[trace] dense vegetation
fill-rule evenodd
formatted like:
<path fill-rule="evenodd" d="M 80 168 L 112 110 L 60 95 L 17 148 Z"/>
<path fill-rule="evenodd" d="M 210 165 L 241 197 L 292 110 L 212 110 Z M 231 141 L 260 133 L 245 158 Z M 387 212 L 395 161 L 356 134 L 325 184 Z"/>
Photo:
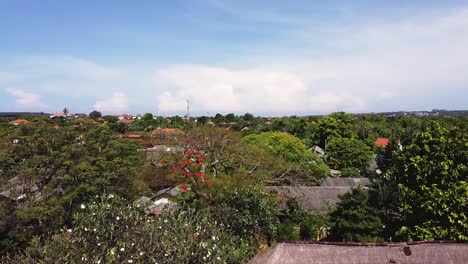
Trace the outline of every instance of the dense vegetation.
<path fill-rule="evenodd" d="M 233 114 L 202 117 L 186 121 L 179 117 L 165 118 L 146 114 L 129 125 L 114 117 L 92 112 L 89 119 L 76 119 L 40 117 L 25 117 L 31 123 L 15 126 L 5 122 L 0 122 L 0 249 L 6 263 L 69 262 L 118 263 L 174 262 L 203 263 L 238 263 L 276 241 L 291 240 L 369 241 L 397 241 L 446 239 L 468 241 L 468 160 L 467 120 L 463 118 L 382 117 L 373 115 L 356 116 L 340 112 L 323 117 L 286 117 L 269 119 L 248 114 L 237 116 Z M 326 214 L 307 211 L 293 200 L 287 201 L 287 210 L 277 211 L 278 197 L 265 191 L 264 185 L 318 185 L 321 179 L 330 175 L 330 168 L 341 171 L 341 177 L 368 177 L 373 181 L 369 189 L 357 189 L 341 196 L 341 201 Z M 177 185 L 182 193 L 169 199 L 178 206 L 158 214 L 148 214 L 143 206 L 133 202 L 143 195 L 154 197 L 159 190 Z M 374 145 L 377 137 L 389 137 L 389 143 L 385 148 Z M 327 152 L 323 158 L 313 153 L 312 146 L 320 146 Z M 136 139 L 126 138 L 131 134 L 141 135 Z M 379 170 L 371 167 L 374 158 Z"/>

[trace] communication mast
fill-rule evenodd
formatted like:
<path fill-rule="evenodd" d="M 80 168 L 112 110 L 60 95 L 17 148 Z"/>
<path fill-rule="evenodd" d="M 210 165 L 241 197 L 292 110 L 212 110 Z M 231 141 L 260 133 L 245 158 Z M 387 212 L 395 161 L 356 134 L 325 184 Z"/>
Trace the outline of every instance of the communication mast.
<path fill-rule="evenodd" d="M 187 110 L 186 117 L 187 121 L 190 121 L 190 108 L 189 101 L 187 98 Z"/>

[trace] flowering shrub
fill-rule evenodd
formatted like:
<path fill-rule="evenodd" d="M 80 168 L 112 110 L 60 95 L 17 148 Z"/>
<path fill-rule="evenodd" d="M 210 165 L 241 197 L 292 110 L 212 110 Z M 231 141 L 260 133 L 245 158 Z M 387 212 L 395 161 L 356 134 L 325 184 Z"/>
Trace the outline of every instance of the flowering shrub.
<path fill-rule="evenodd" d="M 157 216 L 145 216 L 139 209 L 137 205 L 128 205 L 122 199 L 110 195 L 101 197 L 99 201 L 81 205 L 79 213 L 75 214 L 73 227 L 65 229 L 42 242 L 36 238 L 31 246 L 21 254 L 0 259 L 1 263 L 167 263 L 228 263 L 239 262 L 248 254 L 254 253 L 253 244 L 239 237 L 233 236 L 214 220 L 207 211 L 196 211 L 189 209 L 180 209 Z"/>

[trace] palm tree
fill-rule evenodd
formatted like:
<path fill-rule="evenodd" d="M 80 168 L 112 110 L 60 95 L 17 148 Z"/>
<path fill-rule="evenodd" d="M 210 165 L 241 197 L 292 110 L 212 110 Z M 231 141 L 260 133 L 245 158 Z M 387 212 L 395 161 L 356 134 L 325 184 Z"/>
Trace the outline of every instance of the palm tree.
<path fill-rule="evenodd" d="M 63 110 L 64 115 L 67 116 L 68 116 L 69 111 L 68 108 L 65 107 Z"/>

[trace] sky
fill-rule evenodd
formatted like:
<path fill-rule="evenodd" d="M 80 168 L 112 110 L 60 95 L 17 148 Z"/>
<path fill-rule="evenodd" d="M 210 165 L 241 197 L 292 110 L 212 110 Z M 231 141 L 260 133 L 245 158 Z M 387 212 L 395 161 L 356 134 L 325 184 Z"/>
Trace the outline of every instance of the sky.
<path fill-rule="evenodd" d="M 407 110 L 468 109 L 468 1 L 377 1 L 247 0 L 126 0 L 101 1 L 87 0 L 0 0 L 0 111 L 28 111 L 59 112 L 66 107 L 73 113 L 88 113 L 95 109 L 106 114 L 130 113 L 134 114 L 150 112 L 159 115 L 185 115 L 189 99 L 191 115 L 213 115 L 217 113 L 250 113 L 269 116 L 326 114 L 337 111 L 357 113 Z"/>

